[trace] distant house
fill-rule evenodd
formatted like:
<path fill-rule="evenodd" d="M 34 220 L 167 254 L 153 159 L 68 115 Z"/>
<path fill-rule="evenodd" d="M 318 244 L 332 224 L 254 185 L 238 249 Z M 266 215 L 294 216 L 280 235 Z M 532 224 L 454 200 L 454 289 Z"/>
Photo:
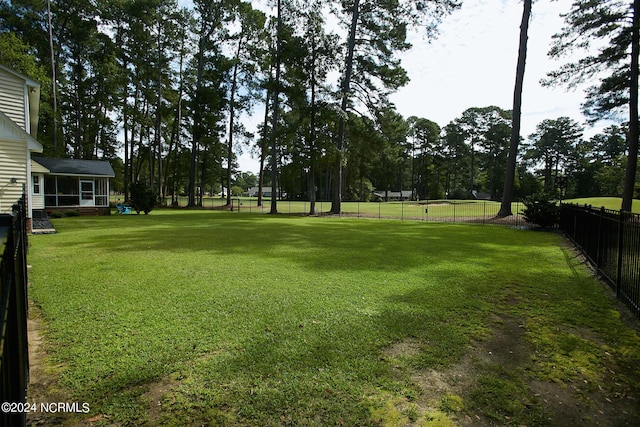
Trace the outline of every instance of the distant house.
<path fill-rule="evenodd" d="M 108 215 L 110 211 L 109 204 L 109 196 L 110 192 L 109 179 L 116 176 L 110 164 L 106 161 L 84 160 L 42 157 L 33 156 L 32 161 L 32 206 L 34 210 L 57 211 L 76 210 L 84 214 Z"/>
<path fill-rule="evenodd" d="M 257 187 L 251 187 L 244 193 L 243 194 L 249 197 L 258 197 L 259 191 L 259 187 L 255 186 Z M 269 198 L 271 197 L 272 187 L 270 186 L 265 186 L 262 190 L 262 196 L 265 198 Z M 280 188 L 276 188 L 276 193 L 279 197 L 284 198 L 288 197 L 286 191 L 281 194 L 280 193 Z"/>
<path fill-rule="evenodd" d="M 411 200 L 413 196 L 413 192 L 411 190 L 397 191 L 386 191 L 376 190 L 372 192 L 374 197 L 373 196 L 374 201 L 404 201 Z"/>
<path fill-rule="evenodd" d="M 472 190 L 471 193 L 473 198 L 477 200 L 490 200 L 491 198 L 489 193 L 485 193 L 479 192 L 475 190 Z"/>

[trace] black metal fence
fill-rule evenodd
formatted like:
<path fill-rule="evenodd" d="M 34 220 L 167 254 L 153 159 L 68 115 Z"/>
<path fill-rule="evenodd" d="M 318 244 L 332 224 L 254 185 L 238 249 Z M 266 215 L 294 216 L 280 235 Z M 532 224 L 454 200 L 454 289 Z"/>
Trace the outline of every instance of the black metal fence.
<path fill-rule="evenodd" d="M 502 218 L 496 217 L 502 204 L 496 201 L 474 200 L 430 200 L 412 201 L 371 202 L 346 201 L 341 203 L 341 216 L 361 218 L 393 219 L 400 220 L 417 220 L 433 222 L 493 224 L 512 226 L 526 226 L 527 224 L 523 217 L 524 204 L 520 202 L 512 202 L 512 215 Z M 271 200 L 264 200 L 259 206 L 257 198 L 243 198 L 233 198 L 230 206 L 226 206 L 226 199 L 216 198 L 204 198 L 201 208 L 206 209 L 227 209 L 234 212 L 247 213 L 266 214 L 270 212 Z M 286 215 L 308 215 L 310 210 L 310 202 L 305 200 L 277 200 L 277 212 Z M 319 200 L 315 202 L 315 209 L 316 215 L 327 215 L 332 202 Z M 182 207 L 186 206 L 186 201 L 182 198 L 178 206 Z"/>
<path fill-rule="evenodd" d="M 29 368 L 28 363 L 27 324 L 27 267 L 26 258 L 27 240 L 24 196 L 19 203 L 13 206 L 13 214 L 0 214 L 0 284 L 1 294 L 0 317 L 0 403 L 2 407 L 0 414 L 0 426 L 26 426 L 26 413 L 22 406 L 26 401 Z"/>
<path fill-rule="evenodd" d="M 626 304 L 634 315 L 640 318 L 640 215 L 627 212 L 609 210 L 604 208 L 595 209 L 590 206 L 583 206 L 567 204 L 561 204 L 560 228 L 583 252 L 596 269 L 615 291 L 618 298 Z"/>

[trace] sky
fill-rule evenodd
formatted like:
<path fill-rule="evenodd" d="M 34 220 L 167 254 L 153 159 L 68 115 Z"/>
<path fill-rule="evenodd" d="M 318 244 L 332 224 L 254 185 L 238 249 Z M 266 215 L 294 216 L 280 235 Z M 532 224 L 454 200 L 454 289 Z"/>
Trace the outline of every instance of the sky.
<path fill-rule="evenodd" d="M 411 80 L 409 84 L 390 97 L 403 117 L 416 116 L 434 121 L 442 127 L 461 115 L 468 108 L 494 105 L 508 110 L 512 109 L 519 36 L 523 5 L 521 0 L 462 0 L 462 7 L 445 18 L 439 27 L 439 37 L 427 42 L 417 30 L 408 35 L 413 48 L 400 56 Z M 569 11 L 572 0 L 536 0 L 533 4 L 529 30 L 528 49 L 523 94 L 521 134 L 524 138 L 534 132 L 537 124 L 544 120 L 567 116 L 581 123 L 585 121 L 579 109 L 584 97 L 583 90 L 568 91 L 563 87 L 543 87 L 539 82 L 547 73 L 560 67 L 565 62 L 551 59 L 547 55 L 553 34 L 558 33 L 564 25 L 561 14 Z M 258 164 L 246 150 L 239 158 L 239 169 L 257 173 Z M 244 118 L 249 128 L 257 124 L 262 113 L 256 111 L 253 118 Z M 593 135 L 609 123 L 604 123 L 585 130 L 585 136 Z"/>

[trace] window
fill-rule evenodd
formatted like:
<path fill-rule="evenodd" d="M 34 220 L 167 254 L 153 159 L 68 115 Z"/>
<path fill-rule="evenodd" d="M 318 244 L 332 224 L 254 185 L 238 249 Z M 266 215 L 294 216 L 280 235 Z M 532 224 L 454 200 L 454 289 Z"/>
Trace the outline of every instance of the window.
<path fill-rule="evenodd" d="M 57 177 L 53 176 L 45 178 L 45 205 L 54 207 L 57 206 L 76 206 L 80 204 L 79 185 L 78 178 L 72 177 L 65 177 L 61 176 Z"/>
<path fill-rule="evenodd" d="M 32 192 L 34 195 L 38 195 L 41 194 L 40 177 L 39 175 L 32 175 L 32 185 L 33 187 Z"/>

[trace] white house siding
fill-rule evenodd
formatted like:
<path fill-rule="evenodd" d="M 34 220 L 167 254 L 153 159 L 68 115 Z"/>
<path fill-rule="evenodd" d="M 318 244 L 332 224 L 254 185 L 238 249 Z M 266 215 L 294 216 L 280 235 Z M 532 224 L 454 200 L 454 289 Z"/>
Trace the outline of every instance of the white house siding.
<path fill-rule="evenodd" d="M 14 138 L 6 134 L 8 126 L 0 120 L 0 165 L 3 165 L 0 169 L 0 213 L 11 213 L 12 205 L 23 195 L 23 187 L 29 184 L 27 177 L 27 158 L 28 154 L 26 141 Z M 15 179 L 16 182 L 11 182 Z"/>
<path fill-rule="evenodd" d="M 31 205 L 32 209 L 36 210 L 40 210 L 45 209 L 45 199 L 44 184 L 45 174 L 49 172 L 49 170 L 33 160 L 29 163 L 31 164 Z M 38 185 L 39 193 L 35 191 L 35 186 Z"/>
<path fill-rule="evenodd" d="M 26 98 L 25 93 L 26 88 L 25 81 L 0 69 L 0 87 L 2 90 L 0 96 L 0 110 L 5 114 L 16 124 L 29 133 L 29 128 L 25 120 L 27 116 L 27 107 L 24 102 Z"/>

